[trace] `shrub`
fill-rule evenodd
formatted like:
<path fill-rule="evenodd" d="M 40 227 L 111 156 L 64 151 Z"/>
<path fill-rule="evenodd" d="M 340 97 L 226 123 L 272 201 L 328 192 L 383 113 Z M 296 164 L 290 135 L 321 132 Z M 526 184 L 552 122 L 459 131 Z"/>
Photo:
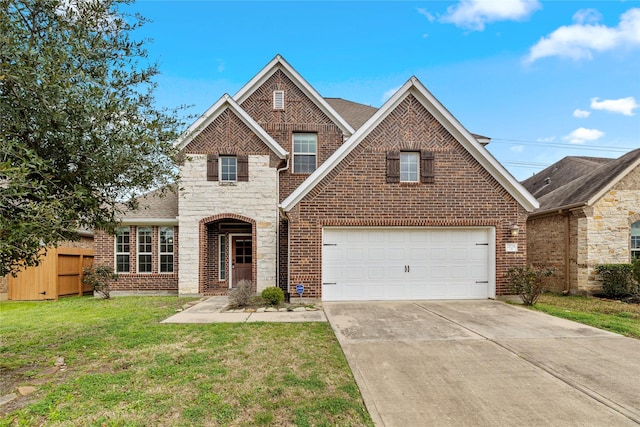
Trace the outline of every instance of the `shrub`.
<path fill-rule="evenodd" d="M 238 282 L 237 287 L 229 291 L 228 297 L 230 306 L 235 307 L 243 307 L 248 306 L 254 296 L 252 282 L 248 280 L 242 280 Z"/>
<path fill-rule="evenodd" d="M 636 289 L 636 294 L 640 293 L 640 258 L 637 258 L 633 260 L 632 265 L 632 275 L 635 282 Z"/>
<path fill-rule="evenodd" d="M 96 267 L 92 266 L 83 269 L 82 283 L 91 287 L 96 294 L 105 299 L 110 299 L 110 286 L 111 282 L 118 280 L 118 276 L 110 266 L 98 266 Z"/>
<path fill-rule="evenodd" d="M 280 304 L 284 301 L 284 292 L 278 287 L 268 287 L 262 291 L 261 295 L 264 301 L 269 305 L 276 306 Z"/>
<path fill-rule="evenodd" d="M 553 270 L 548 268 L 538 268 L 530 266 L 524 267 L 516 267 L 508 270 L 507 274 L 511 291 L 519 295 L 525 305 L 534 305 L 538 299 L 547 289 L 547 285 L 545 278 L 553 275 Z"/>
<path fill-rule="evenodd" d="M 612 298 L 618 298 L 636 293 L 638 291 L 637 286 L 633 280 L 633 269 L 632 264 L 604 264 L 596 266 L 595 271 L 599 274 L 602 281 L 602 289 L 605 296 Z"/>

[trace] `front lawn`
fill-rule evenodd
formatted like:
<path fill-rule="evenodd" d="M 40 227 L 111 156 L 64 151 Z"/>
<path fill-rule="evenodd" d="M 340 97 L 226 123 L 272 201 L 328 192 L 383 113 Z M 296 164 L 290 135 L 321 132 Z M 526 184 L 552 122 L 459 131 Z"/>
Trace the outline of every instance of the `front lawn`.
<path fill-rule="evenodd" d="M 621 302 L 608 301 L 593 297 L 565 296 L 554 294 L 544 294 L 532 308 L 555 316 L 564 318 L 631 337 L 640 338 L 640 304 L 629 304 Z"/>
<path fill-rule="evenodd" d="M 126 297 L 104 300 L 87 297 L 73 297 L 51 302 L 1 302 L 0 307 L 0 396 L 15 393 L 19 397 L 0 407 L 0 426 L 21 425 L 165 426 L 220 425 L 296 425 L 301 426 L 372 425 L 344 356 L 328 323 L 276 324 L 158 324 L 188 300 L 171 297 Z M 21 397 L 18 388 L 32 385 L 36 391 Z"/>

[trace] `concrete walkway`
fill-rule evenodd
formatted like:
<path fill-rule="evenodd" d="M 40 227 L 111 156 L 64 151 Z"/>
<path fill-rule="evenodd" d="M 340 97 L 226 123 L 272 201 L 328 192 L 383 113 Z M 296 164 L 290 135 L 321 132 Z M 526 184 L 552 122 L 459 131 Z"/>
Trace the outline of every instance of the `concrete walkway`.
<path fill-rule="evenodd" d="M 366 405 L 377 426 L 637 426 L 640 422 L 640 341 L 496 301 L 446 301 L 442 302 L 401 302 L 323 303 L 325 312 L 337 336 L 360 388 Z"/>
<path fill-rule="evenodd" d="M 266 322 L 281 322 L 285 323 L 296 322 L 326 322 L 327 318 L 322 310 L 312 311 L 272 312 L 245 312 L 237 313 L 224 311 L 229 302 L 227 296 L 220 296 L 218 297 L 211 297 L 197 304 L 162 321 L 161 323 L 221 323 Z"/>

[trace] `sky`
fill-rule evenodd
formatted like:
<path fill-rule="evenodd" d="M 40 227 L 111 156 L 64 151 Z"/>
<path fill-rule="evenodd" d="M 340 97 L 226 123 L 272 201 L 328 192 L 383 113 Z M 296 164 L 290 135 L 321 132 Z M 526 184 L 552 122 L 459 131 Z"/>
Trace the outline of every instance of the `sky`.
<path fill-rule="evenodd" d="M 338 97 L 379 108 L 410 76 L 416 76 L 468 131 L 493 138 L 487 149 L 520 181 L 567 156 L 617 157 L 640 146 L 640 0 L 574 1 L 506 0 L 412 1 L 285 1 L 281 2 L 173 1 L 139 0 L 124 10 L 139 13 L 150 21 L 134 33 L 134 37 L 147 40 L 148 57 L 157 62 L 161 74 L 157 78 L 156 102 L 159 107 L 190 106 L 185 111 L 199 117 L 225 93 L 233 95 L 279 53 L 324 97 Z"/>

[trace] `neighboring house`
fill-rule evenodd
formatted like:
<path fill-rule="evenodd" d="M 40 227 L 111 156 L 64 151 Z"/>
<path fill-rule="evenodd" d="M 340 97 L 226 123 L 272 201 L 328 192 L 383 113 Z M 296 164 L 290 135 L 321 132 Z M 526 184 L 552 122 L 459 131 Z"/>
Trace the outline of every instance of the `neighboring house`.
<path fill-rule="evenodd" d="M 329 300 L 373 300 L 490 298 L 506 292 L 506 270 L 526 264 L 526 218 L 538 203 L 483 147 L 490 139 L 469 133 L 414 76 L 410 79 L 379 109 L 337 98 L 323 98 L 281 56 L 277 56 L 232 97 L 225 94 L 188 129 L 176 144 L 191 159 L 182 166 L 180 190 L 161 200 L 150 193 L 140 204 L 149 208 L 127 213 L 116 237 L 97 233 L 97 263 L 112 265 L 121 273 L 115 291 L 160 291 L 206 295 L 224 293 L 244 278 L 251 281 L 257 291 L 276 285 L 295 295 L 296 284 L 304 285 L 304 296 Z"/>
<path fill-rule="evenodd" d="M 628 263 L 634 257 L 640 257 L 640 149 L 636 149 L 616 159 L 584 157 L 566 157 L 522 183 L 539 201 L 540 207 L 531 214 L 527 222 L 527 247 L 530 264 L 552 267 L 555 271 L 552 290 L 588 294 L 600 290 L 601 285 L 593 269 L 599 264 L 612 263 Z"/>

